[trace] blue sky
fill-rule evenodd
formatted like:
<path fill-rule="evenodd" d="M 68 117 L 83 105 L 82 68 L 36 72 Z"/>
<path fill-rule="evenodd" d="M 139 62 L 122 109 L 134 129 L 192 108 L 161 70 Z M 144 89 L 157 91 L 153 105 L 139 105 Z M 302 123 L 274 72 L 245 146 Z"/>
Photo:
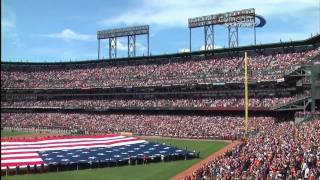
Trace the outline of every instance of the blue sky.
<path fill-rule="evenodd" d="M 92 59 L 97 58 L 97 47 L 96 32 L 103 29 L 150 24 L 150 50 L 152 54 L 174 53 L 188 49 L 188 31 L 187 24 L 188 18 L 219 13 L 248 8 L 255 8 L 257 14 L 264 16 L 267 21 L 266 26 L 257 30 L 257 43 L 265 43 L 292 40 L 304 39 L 320 32 L 320 0 L 266 0 L 262 1 L 254 0 L 139 0 L 120 0 L 114 1 L 95 0 L 1 0 L 1 61 L 62 61 Z M 223 26 L 215 26 L 215 44 L 216 48 L 227 46 L 227 29 Z M 203 29 L 193 29 L 192 50 L 199 50 L 203 45 Z M 241 29 L 239 37 L 240 45 L 253 44 L 252 29 Z M 139 36 L 137 40 L 137 55 L 146 54 L 146 36 Z M 126 38 L 121 38 L 118 43 L 118 53 L 119 57 L 127 55 Z M 102 56 L 107 57 L 107 41 L 103 41 L 101 45 Z"/>

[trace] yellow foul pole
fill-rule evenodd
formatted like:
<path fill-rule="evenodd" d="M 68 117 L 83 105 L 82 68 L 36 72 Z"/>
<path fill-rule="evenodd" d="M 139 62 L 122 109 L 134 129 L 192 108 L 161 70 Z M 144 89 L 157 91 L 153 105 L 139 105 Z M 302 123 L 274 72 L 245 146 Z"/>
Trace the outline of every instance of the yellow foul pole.
<path fill-rule="evenodd" d="M 245 81 L 245 132 L 244 136 L 246 139 L 248 132 L 248 64 L 247 51 L 245 51 L 245 57 L 244 61 L 245 75 L 244 79 Z"/>

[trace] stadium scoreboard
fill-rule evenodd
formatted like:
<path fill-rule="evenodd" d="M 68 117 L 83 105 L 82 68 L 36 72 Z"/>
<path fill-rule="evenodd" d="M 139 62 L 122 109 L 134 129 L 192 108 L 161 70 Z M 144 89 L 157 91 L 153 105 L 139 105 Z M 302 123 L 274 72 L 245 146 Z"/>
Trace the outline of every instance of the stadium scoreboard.
<path fill-rule="evenodd" d="M 141 25 L 143 26 L 138 26 L 122 28 L 113 29 L 98 31 L 97 34 L 97 39 L 104 39 L 117 37 L 121 37 L 135 35 L 139 35 L 148 34 L 149 32 L 149 25 Z"/>
<path fill-rule="evenodd" d="M 236 26 L 247 27 L 251 27 L 255 26 L 255 9 L 253 8 L 249 8 L 251 9 L 246 9 L 235 11 L 223 13 L 212 15 L 197 17 L 188 19 L 188 27 L 191 28 L 201 27 L 207 25 L 219 25 L 217 24 L 228 26 Z"/>
<path fill-rule="evenodd" d="M 245 9 L 210 15 L 190 18 L 188 19 L 189 37 L 189 48 L 191 52 L 191 42 L 192 36 L 191 30 L 195 28 L 204 27 L 204 50 L 210 50 L 214 49 L 214 39 L 215 34 L 214 27 L 216 25 L 224 25 L 228 30 L 228 43 L 230 48 L 238 47 L 239 43 L 239 28 L 253 28 L 254 32 L 253 34 L 254 40 L 254 44 L 256 44 L 256 27 L 262 27 L 266 24 L 266 20 L 261 16 L 256 14 L 254 8 L 248 8 L 250 9 Z"/>

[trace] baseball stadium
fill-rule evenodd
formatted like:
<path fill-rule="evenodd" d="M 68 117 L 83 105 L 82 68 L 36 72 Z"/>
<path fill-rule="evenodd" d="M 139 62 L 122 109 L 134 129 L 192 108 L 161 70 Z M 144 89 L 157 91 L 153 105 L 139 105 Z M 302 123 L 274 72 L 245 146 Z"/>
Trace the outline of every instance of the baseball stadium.
<path fill-rule="evenodd" d="M 320 176 L 320 1 L 284 0 L 277 3 L 271 2 L 236 1 L 232 4 L 215 0 L 209 1 L 129 1 L 110 2 L 97 0 L 91 1 L 31 1 L 5 0 L 1 2 L 1 70 L 1 177 L 5 180 L 56 180 L 82 180 L 123 179 L 127 180 L 171 179 L 176 180 L 253 179 L 289 179 L 318 180 Z M 68 27 L 60 33 L 52 33 L 64 26 Z M 274 12 L 281 7 L 284 12 Z"/>

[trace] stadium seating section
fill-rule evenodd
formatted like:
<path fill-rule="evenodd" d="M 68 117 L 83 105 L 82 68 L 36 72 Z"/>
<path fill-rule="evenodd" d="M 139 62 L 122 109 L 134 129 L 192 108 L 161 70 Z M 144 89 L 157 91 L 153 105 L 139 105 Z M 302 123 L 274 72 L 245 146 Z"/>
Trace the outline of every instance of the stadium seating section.
<path fill-rule="evenodd" d="M 130 132 L 137 135 L 175 137 L 182 138 L 217 139 L 232 140 L 241 139 L 244 134 L 244 126 L 243 115 L 235 114 L 191 114 L 145 113 L 146 111 L 128 113 L 125 108 L 132 107 L 137 107 L 144 110 L 148 108 L 168 108 L 174 110 L 178 108 L 244 108 L 244 97 L 201 97 L 181 96 L 175 98 L 171 97 L 123 97 L 103 98 L 95 97 L 93 93 L 91 98 L 84 98 L 73 96 L 69 98 L 36 98 L 27 100 L 21 98 L 1 100 L 1 126 L 8 127 L 50 130 L 59 129 L 71 133 L 85 134 Z M 290 119 L 280 118 L 272 113 L 272 108 L 310 95 L 310 91 L 303 89 L 298 89 L 290 96 L 278 96 L 250 97 L 249 108 L 261 108 L 265 110 L 259 114 L 250 114 L 249 121 L 249 138 L 238 146 L 222 156 L 206 164 L 184 180 L 199 179 L 231 179 L 235 177 L 242 179 L 264 179 L 268 177 L 272 179 L 315 179 L 320 177 L 320 111 L 308 115 L 314 119 L 295 125 L 293 117 L 306 115 L 297 111 Z M 63 89 L 66 93 L 71 89 L 104 89 L 122 87 L 145 87 L 179 85 L 187 86 L 192 85 L 222 83 L 243 83 L 243 58 L 241 52 L 239 55 L 211 56 L 201 56 L 177 60 L 155 61 L 143 63 L 113 64 L 101 61 L 92 63 L 74 63 L 55 65 L 19 65 L 1 64 L 1 92 L 14 89 L 19 90 L 27 89 L 33 91 L 48 89 Z M 257 52 L 249 54 L 249 82 L 285 82 L 284 78 L 298 67 L 310 64 L 311 58 L 320 53 L 320 48 L 307 48 L 303 50 L 286 52 Z M 72 112 L 72 108 L 80 108 L 85 109 L 99 109 L 118 108 L 118 113 L 84 112 Z M 49 108 L 51 111 L 36 111 L 37 108 Z M 63 111 L 54 110 L 55 107 L 60 107 Z M 296 86 L 295 82 L 287 86 Z"/>

